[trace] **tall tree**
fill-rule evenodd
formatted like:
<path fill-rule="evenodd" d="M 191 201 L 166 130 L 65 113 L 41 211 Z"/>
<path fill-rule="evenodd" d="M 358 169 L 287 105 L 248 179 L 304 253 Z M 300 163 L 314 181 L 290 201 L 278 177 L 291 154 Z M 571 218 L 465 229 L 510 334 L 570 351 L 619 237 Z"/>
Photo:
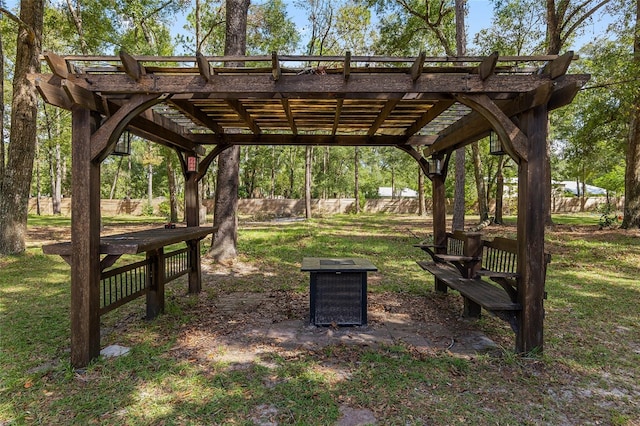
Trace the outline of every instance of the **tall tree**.
<path fill-rule="evenodd" d="M 214 225 L 217 229 L 213 236 L 210 253 L 215 261 L 220 262 L 231 261 L 237 257 L 237 219 L 236 215 L 238 199 L 240 150 L 239 146 L 233 146 L 219 155 L 218 160 L 218 169 L 214 211 Z M 225 55 L 244 55 L 246 51 L 247 16 L 250 0 L 226 0 L 226 9 Z M 227 66 L 242 66 L 242 63 L 228 63 Z"/>
<path fill-rule="evenodd" d="M 455 150 L 455 178 L 454 201 L 452 224 L 452 230 L 460 230 L 464 229 L 465 217 L 465 176 L 466 172 L 465 167 L 465 147 Z M 466 55 L 466 42 L 465 19 L 466 0 L 455 0 L 456 44 L 456 55 L 460 57 Z M 475 160 L 478 152 L 477 143 L 475 141 L 476 146 L 473 152 Z M 478 180 L 478 169 L 476 169 L 476 180 Z M 480 190 L 477 195 L 480 196 Z M 475 161 L 474 165 L 477 165 Z"/>
<path fill-rule="evenodd" d="M 587 0 L 578 2 L 569 0 L 546 0 L 547 34 L 547 54 L 556 55 L 560 53 L 576 34 L 580 29 L 584 22 L 594 15 L 597 11 L 604 7 L 611 0 Z M 553 224 L 551 216 L 551 170 L 549 166 L 541 183 L 546 186 L 545 195 L 545 222 L 548 226 Z M 551 146 L 548 138 L 546 154 L 549 160 L 551 156 Z"/>
<path fill-rule="evenodd" d="M 626 159 L 625 182 L 625 194 L 624 217 L 622 226 L 626 228 L 640 228 L 640 87 L 636 84 L 632 84 L 633 88 L 627 151 Z M 640 0 L 636 0 L 633 45 L 632 75 L 636 76 L 640 75 Z"/>
<path fill-rule="evenodd" d="M 4 175 L 5 163 L 5 152 L 4 129 L 4 116 L 5 112 L 4 99 L 4 78 L 5 74 L 4 63 L 5 59 L 2 36 L 2 32 L 0 30 L 0 188 L 1 186 L 1 182 Z M 0 13 L 0 17 L 2 16 Z"/>
<path fill-rule="evenodd" d="M 39 56 L 41 51 L 44 5 L 44 0 L 22 0 L 20 6 L 20 17 L 18 18 L 4 10 L 4 14 L 15 20 L 19 26 L 13 84 L 13 95 L 11 113 L 11 125 L 8 154 L 8 159 L 0 186 L 0 254 L 24 252 L 27 221 L 28 202 L 35 155 L 36 141 L 37 91 L 27 77 L 29 73 L 40 72 Z"/>

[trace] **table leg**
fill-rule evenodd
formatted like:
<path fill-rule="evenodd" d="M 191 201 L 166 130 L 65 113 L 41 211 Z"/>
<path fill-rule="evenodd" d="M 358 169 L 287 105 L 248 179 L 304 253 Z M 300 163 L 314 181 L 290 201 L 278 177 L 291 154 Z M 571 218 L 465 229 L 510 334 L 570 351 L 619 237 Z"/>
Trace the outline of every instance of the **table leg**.
<path fill-rule="evenodd" d="M 165 302 L 164 288 L 165 278 L 165 271 L 164 252 L 162 248 L 153 251 L 147 252 L 147 258 L 151 259 L 150 272 L 148 278 L 148 288 L 146 301 L 147 307 L 147 319 L 149 320 L 153 319 L 159 314 L 164 312 Z"/>

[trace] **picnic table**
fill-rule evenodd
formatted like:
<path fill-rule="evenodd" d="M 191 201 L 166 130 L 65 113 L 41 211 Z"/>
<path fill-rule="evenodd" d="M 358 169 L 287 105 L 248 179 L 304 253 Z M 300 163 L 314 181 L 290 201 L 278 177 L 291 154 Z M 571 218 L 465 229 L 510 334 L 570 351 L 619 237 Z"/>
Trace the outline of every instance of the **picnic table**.
<path fill-rule="evenodd" d="M 200 264 L 199 241 L 217 228 L 195 226 L 193 227 L 158 228 L 103 236 L 100 237 L 99 254 L 104 256 L 100 261 L 100 272 L 101 292 L 100 315 L 108 312 L 142 295 L 147 293 L 147 318 L 152 319 L 164 310 L 164 284 L 188 273 L 189 277 L 189 292 L 197 292 L 200 288 Z M 43 246 L 44 254 L 59 255 L 71 265 L 72 243 L 67 241 Z M 147 259 L 109 270 L 122 255 L 145 253 Z M 186 247 L 168 253 L 164 252 L 165 247 L 182 242 L 186 243 Z"/>

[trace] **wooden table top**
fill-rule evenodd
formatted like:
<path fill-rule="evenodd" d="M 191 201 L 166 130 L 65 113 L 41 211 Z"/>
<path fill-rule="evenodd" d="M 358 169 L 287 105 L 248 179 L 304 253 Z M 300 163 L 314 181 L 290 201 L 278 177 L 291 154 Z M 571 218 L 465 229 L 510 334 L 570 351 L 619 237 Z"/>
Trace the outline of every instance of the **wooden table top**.
<path fill-rule="evenodd" d="M 174 228 L 157 228 L 100 237 L 100 254 L 122 255 L 123 254 L 135 254 L 158 249 L 162 247 L 181 242 L 201 239 L 214 232 L 216 228 L 212 227 L 178 227 Z M 71 255 L 72 250 L 71 246 L 71 242 L 62 242 L 42 246 L 44 254 L 55 254 L 63 256 Z"/>
<path fill-rule="evenodd" d="M 350 258 L 326 258 L 304 257 L 302 263 L 301 271 L 318 272 L 357 272 L 376 271 L 379 269 L 366 259 Z"/>

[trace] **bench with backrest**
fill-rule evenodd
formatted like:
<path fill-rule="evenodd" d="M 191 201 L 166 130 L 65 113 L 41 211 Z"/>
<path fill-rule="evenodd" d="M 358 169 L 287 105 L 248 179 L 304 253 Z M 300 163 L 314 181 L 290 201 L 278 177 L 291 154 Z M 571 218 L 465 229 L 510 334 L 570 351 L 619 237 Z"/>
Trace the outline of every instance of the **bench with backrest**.
<path fill-rule="evenodd" d="M 517 241 L 512 239 L 497 237 L 492 240 L 482 239 L 480 233 L 466 233 L 458 231 L 457 233 L 447 233 L 447 242 L 443 247 L 424 244 L 415 245 L 430 254 L 432 260 L 418 261 L 419 266 L 434 275 L 436 291 L 445 292 L 449 288 L 456 290 L 462 295 L 464 303 L 464 317 L 480 318 L 482 308 L 509 322 L 513 330 L 517 332 L 517 313 L 523 309 L 518 300 Z M 551 256 L 546 255 L 546 266 Z"/>

